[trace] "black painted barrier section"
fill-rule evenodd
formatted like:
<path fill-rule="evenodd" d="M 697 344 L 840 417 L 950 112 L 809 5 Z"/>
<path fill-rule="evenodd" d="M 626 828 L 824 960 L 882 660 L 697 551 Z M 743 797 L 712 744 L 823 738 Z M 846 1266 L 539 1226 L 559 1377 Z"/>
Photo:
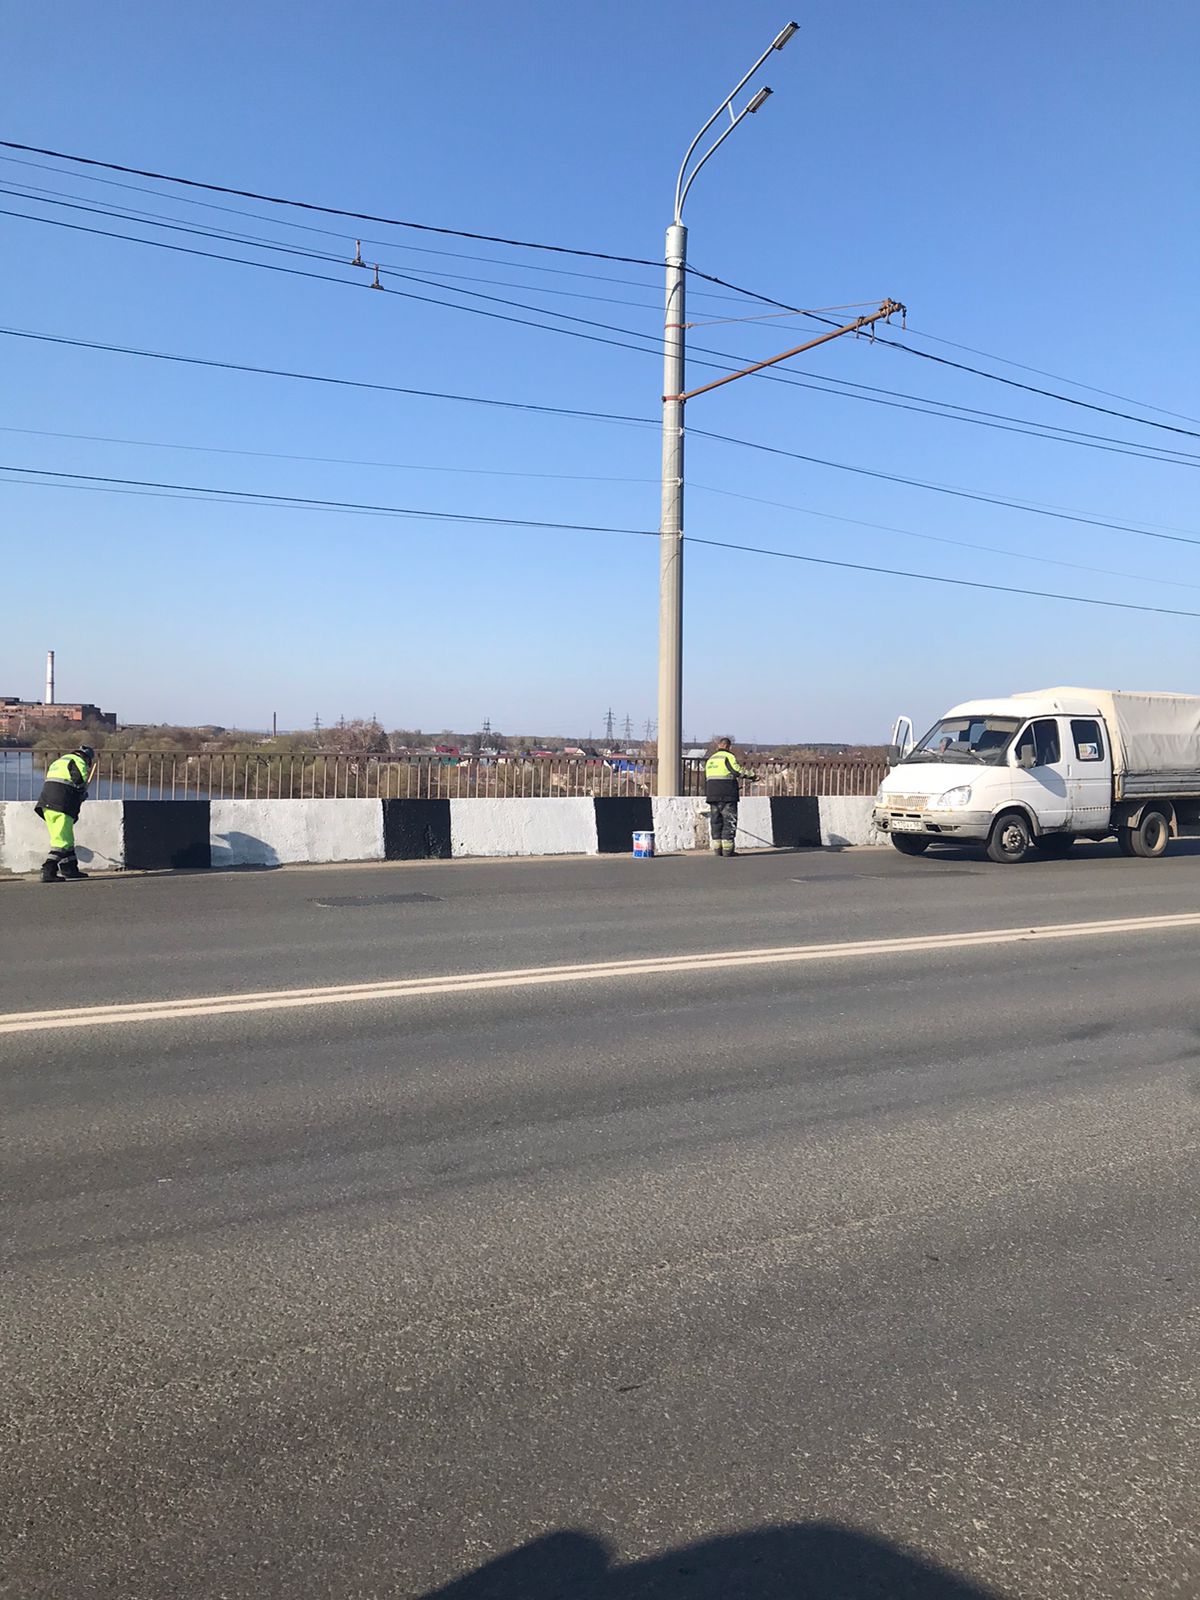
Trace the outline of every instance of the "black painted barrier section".
<path fill-rule="evenodd" d="M 451 857 L 451 824 L 450 801 L 446 799 L 389 799 L 381 802 L 383 807 L 385 860 L 446 859 Z"/>
<path fill-rule="evenodd" d="M 770 802 L 773 844 L 777 847 L 792 848 L 819 847 L 821 843 L 821 829 L 819 801 L 817 797 L 801 796 L 772 796 Z"/>
<path fill-rule="evenodd" d="M 594 800 L 599 853 L 632 853 L 632 836 L 635 831 L 653 831 L 653 803 L 648 796 L 598 798 Z"/>
<path fill-rule="evenodd" d="M 184 800 L 162 801 L 124 801 L 122 815 L 126 868 L 135 870 L 176 869 L 208 869 L 212 866 L 210 836 L 210 803 L 206 800 Z"/>

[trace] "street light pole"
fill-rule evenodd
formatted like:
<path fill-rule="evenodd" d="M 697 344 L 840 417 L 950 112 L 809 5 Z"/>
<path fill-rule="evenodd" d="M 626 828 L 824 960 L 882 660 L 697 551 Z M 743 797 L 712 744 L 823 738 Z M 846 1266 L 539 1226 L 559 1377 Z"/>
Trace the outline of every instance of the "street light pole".
<path fill-rule="evenodd" d="M 682 791 L 682 692 L 683 564 L 685 320 L 687 231 L 682 222 L 683 207 L 691 185 L 702 167 L 745 116 L 757 112 L 772 92 L 762 87 L 738 114 L 730 104 L 773 52 L 782 49 L 799 27 L 790 21 L 715 110 L 690 143 L 678 173 L 673 220 L 666 234 L 666 296 L 665 300 L 661 502 L 657 793 L 668 797 Z M 718 117 L 728 109 L 730 122 L 693 166 L 688 167 L 699 144 Z"/>
<path fill-rule="evenodd" d="M 684 380 L 685 365 L 686 229 L 678 220 L 668 228 L 666 238 L 666 308 L 664 334 L 661 513 L 660 528 L 658 736 L 657 792 L 661 795 L 679 795 L 682 784 L 682 640 L 684 444 Z"/>

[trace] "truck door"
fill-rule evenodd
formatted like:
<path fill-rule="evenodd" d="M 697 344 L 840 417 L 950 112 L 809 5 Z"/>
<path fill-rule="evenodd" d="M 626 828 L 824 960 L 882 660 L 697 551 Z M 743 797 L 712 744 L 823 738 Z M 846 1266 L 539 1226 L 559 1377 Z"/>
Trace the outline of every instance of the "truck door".
<path fill-rule="evenodd" d="M 1013 747 L 1013 798 L 1026 804 L 1035 816 L 1041 829 L 1046 832 L 1063 831 L 1072 825 L 1068 785 L 1068 763 L 1065 757 L 1059 719 L 1052 717 L 1036 718 L 1021 731 Z"/>
<path fill-rule="evenodd" d="M 1104 727 L 1097 718 L 1069 718 L 1068 771 L 1068 792 L 1073 831 L 1107 831 L 1112 807 L 1112 771 Z"/>

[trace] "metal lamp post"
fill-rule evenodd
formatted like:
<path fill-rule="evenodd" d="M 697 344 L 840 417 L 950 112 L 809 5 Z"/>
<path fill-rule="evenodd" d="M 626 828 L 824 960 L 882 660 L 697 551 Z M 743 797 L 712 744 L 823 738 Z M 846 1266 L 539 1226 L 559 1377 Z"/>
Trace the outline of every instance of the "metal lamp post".
<path fill-rule="evenodd" d="M 791 21 L 725 98 L 694 137 L 680 167 L 676 186 L 673 220 L 666 233 L 666 300 L 665 304 L 660 543 L 660 588 L 657 793 L 677 796 L 682 790 L 682 604 L 684 445 L 685 324 L 687 231 L 682 222 L 683 205 L 699 171 L 745 117 L 758 111 L 773 91 L 761 87 L 739 113 L 733 112 L 733 101 L 773 52 L 782 49 L 799 27 Z M 731 121 L 689 170 L 689 164 L 706 133 L 726 109 Z"/>

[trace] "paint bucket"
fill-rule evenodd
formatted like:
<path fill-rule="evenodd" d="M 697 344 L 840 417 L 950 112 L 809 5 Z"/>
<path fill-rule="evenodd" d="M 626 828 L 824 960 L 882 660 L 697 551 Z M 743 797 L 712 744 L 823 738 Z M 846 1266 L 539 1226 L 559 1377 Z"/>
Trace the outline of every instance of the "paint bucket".
<path fill-rule="evenodd" d="M 647 859 L 654 857 L 654 833 L 650 831 L 635 831 L 632 836 L 633 852 L 634 859 Z"/>

